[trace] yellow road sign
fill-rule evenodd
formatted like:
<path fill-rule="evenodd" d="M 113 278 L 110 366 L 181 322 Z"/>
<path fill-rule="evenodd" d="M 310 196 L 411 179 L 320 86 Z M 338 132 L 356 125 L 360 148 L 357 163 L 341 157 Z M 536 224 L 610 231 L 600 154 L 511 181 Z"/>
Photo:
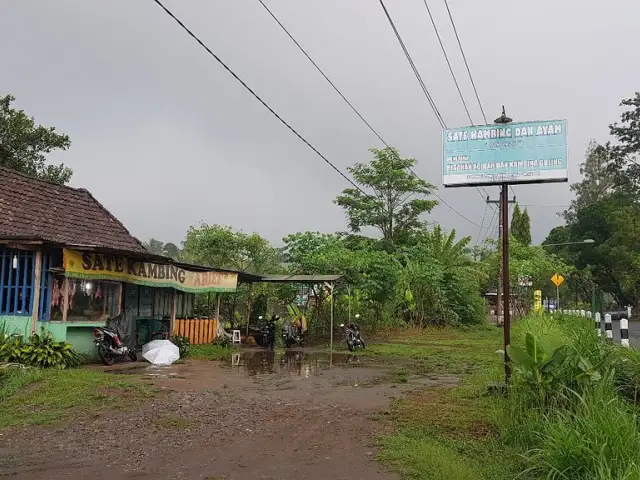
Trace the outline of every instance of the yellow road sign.
<path fill-rule="evenodd" d="M 554 286 L 559 287 L 565 280 L 563 276 L 559 274 L 554 274 L 551 279 L 551 281 L 556 285 Z"/>

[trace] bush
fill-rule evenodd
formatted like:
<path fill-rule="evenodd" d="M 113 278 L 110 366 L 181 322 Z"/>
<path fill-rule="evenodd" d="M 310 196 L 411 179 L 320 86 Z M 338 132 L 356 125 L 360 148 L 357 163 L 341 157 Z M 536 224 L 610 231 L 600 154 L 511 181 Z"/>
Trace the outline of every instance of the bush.
<path fill-rule="evenodd" d="M 169 338 L 179 349 L 179 353 L 181 358 L 185 358 L 189 356 L 190 352 L 190 341 L 188 337 L 181 335 L 176 335 Z"/>
<path fill-rule="evenodd" d="M 0 345 L 0 362 L 11 362 L 41 368 L 57 368 L 61 369 L 78 366 L 82 360 L 81 356 L 74 352 L 70 344 L 66 342 L 57 342 L 53 341 L 52 334 L 49 332 L 40 334 L 35 334 L 31 336 L 28 342 L 24 342 L 22 336 L 8 336 L 4 335 Z"/>

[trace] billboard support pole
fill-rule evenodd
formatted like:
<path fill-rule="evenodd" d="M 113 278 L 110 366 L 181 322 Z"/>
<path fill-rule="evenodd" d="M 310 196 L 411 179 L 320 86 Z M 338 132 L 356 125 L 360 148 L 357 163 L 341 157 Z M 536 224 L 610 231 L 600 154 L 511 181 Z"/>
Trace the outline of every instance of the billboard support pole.
<path fill-rule="evenodd" d="M 511 300 L 510 293 L 509 270 L 509 213 L 508 184 L 504 183 L 501 188 L 501 198 L 502 230 L 502 291 L 504 300 L 503 315 L 504 345 L 504 355 L 505 383 L 509 383 L 511 372 L 510 359 L 507 352 L 507 348 L 510 343 L 510 306 Z"/>
<path fill-rule="evenodd" d="M 505 382 L 507 385 L 510 381 L 511 371 L 510 359 L 507 352 L 507 348 L 510 343 L 510 306 L 511 302 L 510 289 L 509 264 L 509 205 L 508 192 L 509 186 L 506 182 L 502 184 L 500 199 L 500 209 L 502 224 L 502 292 L 504 300 L 503 315 L 504 351 L 504 360 Z M 501 116 L 493 121 L 497 124 L 507 124 L 512 122 L 512 119 L 506 115 L 505 108 L 503 105 Z"/>

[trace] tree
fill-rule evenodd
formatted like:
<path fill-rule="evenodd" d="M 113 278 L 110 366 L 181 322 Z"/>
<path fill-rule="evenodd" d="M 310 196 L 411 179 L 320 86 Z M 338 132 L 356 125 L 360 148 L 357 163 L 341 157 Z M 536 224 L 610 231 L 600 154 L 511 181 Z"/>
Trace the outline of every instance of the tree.
<path fill-rule="evenodd" d="M 34 177 L 39 178 L 62 185 L 68 183 L 71 178 L 73 171 L 62 163 L 58 165 L 46 165 L 46 154 L 58 149 L 67 150 L 70 146 L 70 138 L 66 135 L 56 133 L 55 127 L 46 127 L 35 124 L 35 119 L 29 116 L 22 110 L 17 110 L 11 107 L 11 103 L 16 99 L 13 95 L 0 96 L 0 166 L 12 169 Z"/>
<path fill-rule="evenodd" d="M 416 159 L 401 158 L 397 150 L 393 148 L 378 149 L 372 148 L 371 151 L 375 157 L 368 164 L 358 163 L 348 169 L 357 184 L 372 193 L 366 194 L 355 188 L 346 188 L 334 202 L 345 210 L 349 227 L 353 233 L 359 233 L 364 227 L 373 227 L 381 232 L 385 248 L 391 252 L 395 246 L 407 242 L 410 236 L 425 225 L 420 219 L 421 214 L 429 213 L 438 203 L 424 198 L 434 192 L 434 186 L 410 173 L 409 169 L 416 165 Z"/>
<path fill-rule="evenodd" d="M 575 221 L 569 226 L 571 237 L 574 241 L 587 238 L 594 239 L 595 243 L 591 245 L 578 244 L 570 246 L 574 256 L 576 267 L 580 269 L 589 269 L 600 288 L 614 297 L 619 305 L 638 304 L 640 300 L 640 243 L 640 206 L 637 200 L 623 191 L 609 196 L 589 206 L 578 211 Z"/>
<path fill-rule="evenodd" d="M 517 238 L 523 245 L 527 246 L 531 245 L 532 240 L 531 233 L 531 222 L 527 208 L 522 212 L 521 219 L 520 231 Z"/>
<path fill-rule="evenodd" d="M 162 250 L 164 256 L 171 258 L 175 260 L 179 259 L 181 253 L 179 247 L 172 243 L 165 243 Z"/>
<path fill-rule="evenodd" d="M 166 244 L 161 241 L 154 238 L 148 239 L 150 240 L 144 243 L 145 248 L 151 253 L 157 255 L 168 257 L 177 260 L 179 259 L 181 252 L 179 248 L 175 244 L 171 243 L 166 243 Z"/>
<path fill-rule="evenodd" d="M 523 211 L 520 210 L 519 204 L 516 203 L 513 211 L 511 225 L 511 234 L 521 243 L 525 245 L 531 245 L 531 228 L 529 215 L 526 209 Z"/>
<path fill-rule="evenodd" d="M 614 145 L 607 144 L 607 150 L 611 160 L 610 170 L 614 175 L 616 186 L 636 196 L 640 195 L 640 167 L 638 157 L 640 150 L 640 92 L 637 92 L 634 97 L 622 100 L 620 106 L 628 108 L 621 114 L 621 122 L 610 125 L 610 133 L 618 142 Z"/>
<path fill-rule="evenodd" d="M 580 173 L 583 177 L 581 181 L 571 185 L 570 190 L 576 194 L 569 208 L 560 214 L 569 223 L 575 219 L 578 210 L 595 202 L 600 200 L 612 192 L 615 182 L 614 175 L 609 167 L 611 163 L 611 148 L 607 145 L 603 146 L 598 144 L 592 140 L 589 144 L 585 156 L 585 160 L 580 166 Z"/>
<path fill-rule="evenodd" d="M 470 242 L 472 237 L 467 237 L 457 240 L 455 230 L 447 234 L 437 225 L 434 229 L 421 233 L 415 245 L 405 249 L 406 265 L 402 272 L 405 301 L 413 322 L 421 326 L 426 323 L 443 324 L 462 324 L 480 323 L 485 319 L 483 302 L 479 294 L 479 282 L 483 274 L 471 257 Z"/>
<path fill-rule="evenodd" d="M 197 227 L 192 226 L 188 231 L 184 243 L 184 254 L 191 260 L 200 264 L 217 268 L 231 269 L 243 272 L 262 274 L 273 268 L 279 263 L 278 254 L 268 241 L 256 233 L 248 234 L 241 232 L 235 232 L 228 226 L 203 224 Z"/>
<path fill-rule="evenodd" d="M 144 242 L 144 244 L 145 248 L 151 253 L 157 255 L 163 255 L 164 246 L 163 242 L 154 238 L 152 238 L 148 240 L 150 241 Z"/>
<path fill-rule="evenodd" d="M 219 225 L 209 225 L 204 223 L 196 227 L 190 226 L 183 244 L 183 256 L 190 261 L 206 266 L 223 269 L 228 269 L 255 274 L 280 273 L 282 269 L 278 252 L 267 240 L 256 233 L 249 234 L 239 231 L 233 231 L 231 227 Z M 246 316 L 240 312 L 247 313 L 250 294 L 258 298 L 276 300 L 291 301 L 291 288 L 287 285 L 283 286 L 257 283 L 254 289 L 246 284 L 239 285 L 236 292 L 221 296 L 221 310 L 225 319 L 235 325 L 246 324 Z M 251 317 L 255 322 L 256 312 L 251 311 Z"/>

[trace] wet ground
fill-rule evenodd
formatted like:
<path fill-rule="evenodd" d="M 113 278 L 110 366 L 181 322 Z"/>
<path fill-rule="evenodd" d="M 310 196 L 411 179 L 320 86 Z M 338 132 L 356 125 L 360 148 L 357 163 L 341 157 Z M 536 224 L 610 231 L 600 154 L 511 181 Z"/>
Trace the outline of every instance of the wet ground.
<path fill-rule="evenodd" d="M 152 384 L 159 392 L 152 400 L 132 410 L 100 412 L 55 429 L 28 428 L 5 431 L 0 449 L 0 475 L 26 479 L 87 478 L 263 479 L 388 479 L 396 478 L 375 461 L 377 438 L 390 426 L 383 420 L 393 398 L 417 387 L 457 383 L 456 377 L 421 377 L 409 375 L 407 360 L 399 364 L 395 360 L 306 350 L 293 350 L 280 355 L 258 349 L 248 349 L 224 362 L 191 361 L 165 368 L 156 368 L 143 363 L 117 365 L 106 370 Z"/>

